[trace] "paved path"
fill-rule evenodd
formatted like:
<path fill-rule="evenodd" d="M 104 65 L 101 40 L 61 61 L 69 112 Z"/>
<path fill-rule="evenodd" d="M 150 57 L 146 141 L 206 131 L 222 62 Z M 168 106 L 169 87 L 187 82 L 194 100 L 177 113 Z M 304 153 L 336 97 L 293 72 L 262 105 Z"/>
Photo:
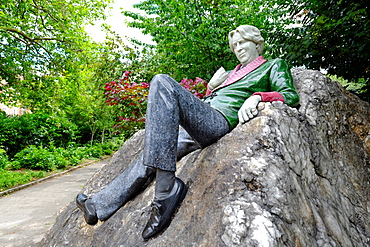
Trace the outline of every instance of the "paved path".
<path fill-rule="evenodd" d="M 23 189 L 6 196 L 0 197 L 0 247 L 20 247 L 37 246 L 37 242 L 41 241 L 44 235 L 54 224 L 58 213 L 66 206 L 75 199 L 77 193 L 79 193 L 86 182 L 94 173 L 110 160 L 106 159 L 70 172 L 64 175 L 47 180 L 40 183 Z"/>

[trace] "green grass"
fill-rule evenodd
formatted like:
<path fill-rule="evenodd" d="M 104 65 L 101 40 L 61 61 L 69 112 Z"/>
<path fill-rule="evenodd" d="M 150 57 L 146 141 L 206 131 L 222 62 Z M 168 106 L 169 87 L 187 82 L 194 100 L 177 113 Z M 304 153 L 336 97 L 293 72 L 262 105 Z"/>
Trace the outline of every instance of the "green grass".
<path fill-rule="evenodd" d="M 105 156 L 110 155 L 120 148 L 123 141 L 119 139 L 116 139 L 104 144 L 98 143 L 94 144 L 93 146 L 87 145 L 79 147 L 73 146 L 67 148 L 45 147 L 29 146 L 14 156 L 14 158 L 10 160 L 6 154 L 5 150 L 0 148 L 0 192 L 24 184 L 34 181 L 39 179 L 68 169 L 83 163 L 89 160 L 98 160 Z"/>
<path fill-rule="evenodd" d="M 44 177 L 50 174 L 50 172 L 40 171 L 26 170 L 16 171 L 12 171 L 0 169 L 0 191 L 4 191 L 10 188 L 30 182 Z"/>

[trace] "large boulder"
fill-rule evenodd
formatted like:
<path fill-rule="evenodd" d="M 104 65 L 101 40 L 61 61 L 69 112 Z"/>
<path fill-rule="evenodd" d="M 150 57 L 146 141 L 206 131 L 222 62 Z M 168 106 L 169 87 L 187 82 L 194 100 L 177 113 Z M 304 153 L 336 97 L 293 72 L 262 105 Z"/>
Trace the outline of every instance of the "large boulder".
<path fill-rule="evenodd" d="M 198 150 L 184 157 L 178 164 L 177 176 L 184 180 L 189 187 L 189 192 L 168 229 L 161 235 L 154 239 L 144 242 L 140 236 L 148 218 L 154 190 L 153 184 L 122 208 L 106 222 L 100 222 L 95 226 L 90 226 L 85 223 L 81 212 L 72 201 L 58 217 L 56 223 L 42 241 L 43 246 L 200 246 L 370 246 L 369 162 L 370 152 L 370 106 L 345 90 L 336 82 L 332 81 L 317 71 L 296 69 L 292 71 L 301 99 L 299 108 L 292 108 L 280 102 L 268 103 L 259 103 L 260 112 L 258 116 L 244 125 L 240 125 L 216 143 L 202 150 Z M 141 131 L 128 141 L 112 158 L 109 164 L 96 173 L 87 183 L 81 192 L 91 195 L 97 192 L 118 175 L 137 156 L 143 145 L 143 132 Z"/>

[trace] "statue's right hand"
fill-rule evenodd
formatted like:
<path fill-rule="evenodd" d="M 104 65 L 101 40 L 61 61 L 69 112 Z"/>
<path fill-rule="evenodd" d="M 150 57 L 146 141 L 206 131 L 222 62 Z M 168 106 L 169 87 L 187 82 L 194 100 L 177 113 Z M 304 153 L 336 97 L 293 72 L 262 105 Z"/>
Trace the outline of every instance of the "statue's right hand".
<path fill-rule="evenodd" d="M 215 89 L 217 87 L 227 79 L 228 75 L 228 74 L 223 67 L 222 67 L 218 69 L 211 79 L 208 84 L 208 88 L 211 90 Z"/>

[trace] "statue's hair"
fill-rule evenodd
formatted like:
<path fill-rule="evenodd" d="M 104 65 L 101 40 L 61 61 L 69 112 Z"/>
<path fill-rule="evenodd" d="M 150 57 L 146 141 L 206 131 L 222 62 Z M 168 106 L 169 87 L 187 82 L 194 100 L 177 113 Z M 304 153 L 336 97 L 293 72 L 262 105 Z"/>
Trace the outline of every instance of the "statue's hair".
<path fill-rule="evenodd" d="M 229 45 L 232 52 L 234 52 L 233 44 L 232 43 L 232 39 L 235 34 L 238 33 L 242 36 L 241 37 L 247 40 L 253 41 L 257 46 L 258 44 L 257 50 L 259 55 L 261 55 L 263 51 L 264 47 L 264 41 L 263 37 L 262 37 L 259 29 L 253 26 L 249 25 L 241 25 L 236 29 L 230 32 L 228 37 L 229 39 Z"/>

